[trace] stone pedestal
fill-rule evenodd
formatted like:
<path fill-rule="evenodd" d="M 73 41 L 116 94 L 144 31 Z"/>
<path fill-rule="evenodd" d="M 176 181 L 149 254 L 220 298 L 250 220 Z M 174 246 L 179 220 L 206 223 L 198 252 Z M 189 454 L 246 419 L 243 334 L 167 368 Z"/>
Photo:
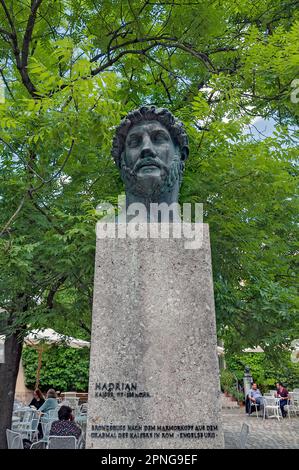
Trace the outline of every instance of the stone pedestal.
<path fill-rule="evenodd" d="M 184 239 L 103 239 L 97 241 L 94 300 L 92 331 L 87 433 L 86 448 L 146 448 L 220 448 L 224 446 L 220 416 L 220 392 L 210 247 L 208 226 L 204 224 L 202 249 L 185 249 Z"/>

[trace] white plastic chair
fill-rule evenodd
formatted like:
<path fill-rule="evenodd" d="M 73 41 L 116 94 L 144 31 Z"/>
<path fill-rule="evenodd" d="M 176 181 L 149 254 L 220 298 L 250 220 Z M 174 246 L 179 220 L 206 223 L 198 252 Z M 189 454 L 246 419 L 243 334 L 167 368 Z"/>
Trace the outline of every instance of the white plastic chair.
<path fill-rule="evenodd" d="M 299 402 L 299 392 L 294 391 L 292 395 L 295 402 Z"/>
<path fill-rule="evenodd" d="M 31 444 L 30 450 L 31 449 L 46 449 L 46 442 L 42 440 L 39 440 L 35 442 Z"/>
<path fill-rule="evenodd" d="M 81 433 L 80 438 L 78 444 L 78 448 L 83 448 L 85 444 L 86 431 L 87 425 L 87 414 L 85 413 L 80 415 L 79 415 L 75 418 L 75 422 L 81 429 Z M 80 442 L 80 446 L 79 444 Z"/>
<path fill-rule="evenodd" d="M 77 441 L 77 449 L 84 449 L 86 444 L 86 438 L 85 440 L 86 435 L 86 431 L 85 429 L 85 433 L 81 426 L 81 433 L 78 440 Z"/>
<path fill-rule="evenodd" d="M 6 433 L 8 449 L 24 449 L 22 437 L 21 433 L 16 432 L 8 429 L 6 429 Z"/>
<path fill-rule="evenodd" d="M 290 392 L 289 395 L 288 403 L 284 406 L 285 411 L 287 411 L 288 417 L 289 418 L 290 418 L 292 413 L 296 416 L 299 411 L 299 394 L 297 395 L 296 393 L 292 392 Z"/>
<path fill-rule="evenodd" d="M 31 408 L 19 408 L 15 410 L 14 410 L 13 414 L 16 416 L 20 417 L 20 422 L 27 423 L 25 422 L 30 422 L 36 410 L 34 410 Z"/>
<path fill-rule="evenodd" d="M 77 441 L 75 437 L 76 436 L 49 436 L 47 449 L 76 449 L 77 447 Z"/>
<path fill-rule="evenodd" d="M 88 410 L 87 405 L 88 407 L 87 403 L 82 403 L 80 406 L 80 415 L 88 413 L 87 412 L 87 408 Z"/>
<path fill-rule="evenodd" d="M 58 420 L 58 414 L 59 406 L 58 406 L 54 409 L 52 409 L 47 412 L 43 415 L 44 418 L 50 420 Z"/>
<path fill-rule="evenodd" d="M 238 448 L 243 449 L 245 449 L 245 447 L 247 439 L 249 432 L 249 425 L 243 422 L 240 435 L 238 444 Z"/>
<path fill-rule="evenodd" d="M 41 421 L 41 422 L 43 434 L 43 439 L 42 437 L 41 441 L 48 443 L 49 436 L 51 427 L 53 422 L 53 420 L 45 420 Z"/>
<path fill-rule="evenodd" d="M 28 439 L 32 441 L 37 440 L 38 440 L 38 426 L 40 421 L 40 417 L 36 417 L 32 419 L 31 424 L 25 431 L 22 431 L 23 434 L 25 432 Z"/>
<path fill-rule="evenodd" d="M 253 406 L 256 416 L 256 418 L 259 418 L 259 413 L 263 404 L 263 400 L 261 403 L 257 403 L 252 401 L 250 401 L 250 411 L 249 415 L 250 413 L 251 415 L 252 409 Z"/>
<path fill-rule="evenodd" d="M 74 415 L 74 416 L 78 416 L 76 415 L 80 414 L 80 409 L 79 402 L 80 398 L 78 397 L 73 397 L 71 398 L 66 398 L 61 404 L 61 406 L 68 406 L 71 408 Z"/>
<path fill-rule="evenodd" d="M 240 434 L 237 437 L 235 432 L 229 431 L 224 431 L 225 442 L 229 443 L 229 448 L 233 448 L 244 449 L 246 445 L 247 438 L 249 433 L 249 426 L 247 423 L 243 423 L 242 425 Z"/>
<path fill-rule="evenodd" d="M 266 414 L 268 418 L 277 418 L 279 421 L 281 411 L 280 413 L 279 399 L 278 399 L 274 397 L 270 397 L 264 396 L 264 419 L 266 418 Z M 270 413 L 268 412 L 273 412 L 272 416 L 268 414 Z"/>
<path fill-rule="evenodd" d="M 13 411 L 23 408 L 23 406 L 21 402 L 17 400 L 15 400 L 13 406 Z"/>
<path fill-rule="evenodd" d="M 72 409 L 76 409 L 79 408 L 79 402 L 80 398 L 78 397 L 66 397 L 64 401 L 63 400 L 62 405 L 70 406 Z"/>
<path fill-rule="evenodd" d="M 254 407 L 255 413 L 257 418 L 259 418 L 259 412 L 261 405 L 257 403 L 253 402 L 251 402 L 250 405 L 252 407 Z"/>
<path fill-rule="evenodd" d="M 12 425 L 12 429 L 17 432 L 22 432 L 20 433 L 26 434 L 27 430 L 31 429 L 33 420 L 34 419 L 38 418 L 39 416 L 36 410 L 30 409 L 28 409 L 24 410 L 24 408 L 20 414 L 19 413 L 20 419 L 19 421 L 13 421 Z M 14 413 L 14 417 L 19 415 Z"/>

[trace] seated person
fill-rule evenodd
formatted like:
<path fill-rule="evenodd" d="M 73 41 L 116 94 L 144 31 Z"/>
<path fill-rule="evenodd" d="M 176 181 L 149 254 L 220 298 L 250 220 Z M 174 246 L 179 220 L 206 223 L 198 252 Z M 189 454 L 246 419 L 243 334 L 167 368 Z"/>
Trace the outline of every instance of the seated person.
<path fill-rule="evenodd" d="M 276 385 L 277 392 L 276 392 L 275 396 L 278 398 L 280 398 L 280 403 L 279 403 L 281 411 L 282 416 L 284 419 L 287 415 L 287 413 L 284 409 L 284 406 L 287 405 L 288 401 L 288 391 L 283 385 L 281 382 L 277 382 Z"/>
<path fill-rule="evenodd" d="M 33 393 L 33 398 L 29 405 L 29 406 L 33 407 L 38 410 L 44 403 L 45 401 L 44 397 L 42 393 L 39 389 L 36 389 Z"/>
<path fill-rule="evenodd" d="M 260 391 L 257 387 L 257 384 L 253 382 L 252 387 L 248 394 L 249 405 L 248 410 L 248 414 L 252 413 L 251 412 L 251 404 L 255 404 L 261 406 L 263 403 L 262 395 Z"/>
<path fill-rule="evenodd" d="M 62 405 L 58 412 L 58 416 L 59 420 L 53 422 L 50 431 L 49 436 L 74 436 L 78 440 L 81 434 L 81 429 L 78 425 L 74 423 L 74 417 L 72 413 L 72 409 L 68 406 Z"/>
<path fill-rule="evenodd" d="M 46 396 L 46 400 L 43 404 L 39 409 L 39 412 L 43 413 L 47 413 L 49 411 L 53 409 L 56 409 L 58 405 L 58 402 L 56 397 L 56 393 L 54 389 L 49 389 Z"/>
<path fill-rule="evenodd" d="M 50 410 L 54 410 L 58 407 L 58 402 L 56 397 L 56 393 L 54 389 L 49 389 L 47 393 L 45 402 L 42 405 L 38 410 L 40 415 L 44 415 L 50 411 Z M 40 422 L 38 425 L 38 432 L 39 430 L 38 436 L 40 440 L 43 436 L 42 426 Z"/>

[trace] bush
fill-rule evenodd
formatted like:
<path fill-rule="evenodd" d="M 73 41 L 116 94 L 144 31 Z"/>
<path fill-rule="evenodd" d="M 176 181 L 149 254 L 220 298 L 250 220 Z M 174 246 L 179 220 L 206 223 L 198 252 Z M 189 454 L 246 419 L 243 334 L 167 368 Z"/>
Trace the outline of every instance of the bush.
<path fill-rule="evenodd" d="M 236 387 L 233 387 L 233 386 L 229 388 L 229 394 L 235 398 L 238 402 L 243 401 L 244 401 L 244 393 L 236 389 Z"/>
<path fill-rule="evenodd" d="M 220 380 L 221 386 L 224 392 L 228 392 L 233 385 L 235 381 L 235 380 L 234 376 L 230 370 L 226 369 L 222 369 L 221 372 Z"/>
<path fill-rule="evenodd" d="M 42 364 L 40 376 L 40 389 L 45 392 L 50 388 L 61 391 L 75 390 L 78 392 L 86 392 L 88 389 L 89 365 L 89 348 L 75 349 L 58 346 L 54 346 L 43 352 L 42 359 Z M 33 348 L 25 347 L 23 350 L 22 358 L 24 369 L 26 387 L 33 389 L 35 385 L 36 377 L 36 373 L 38 362 L 38 352 Z"/>

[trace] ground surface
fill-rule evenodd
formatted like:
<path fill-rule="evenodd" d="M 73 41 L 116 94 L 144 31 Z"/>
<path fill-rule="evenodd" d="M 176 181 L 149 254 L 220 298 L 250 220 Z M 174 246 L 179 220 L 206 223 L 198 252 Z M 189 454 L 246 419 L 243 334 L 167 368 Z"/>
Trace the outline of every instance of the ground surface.
<path fill-rule="evenodd" d="M 273 418 L 264 420 L 260 417 L 256 419 L 256 415 L 247 416 L 243 407 L 240 409 L 225 409 L 222 411 L 223 425 L 225 436 L 225 448 L 236 448 L 241 429 L 243 422 L 249 424 L 250 429 L 245 448 L 250 448 L 255 449 L 262 448 L 276 448 L 285 449 L 292 448 L 299 449 L 299 416 L 277 420 Z"/>

